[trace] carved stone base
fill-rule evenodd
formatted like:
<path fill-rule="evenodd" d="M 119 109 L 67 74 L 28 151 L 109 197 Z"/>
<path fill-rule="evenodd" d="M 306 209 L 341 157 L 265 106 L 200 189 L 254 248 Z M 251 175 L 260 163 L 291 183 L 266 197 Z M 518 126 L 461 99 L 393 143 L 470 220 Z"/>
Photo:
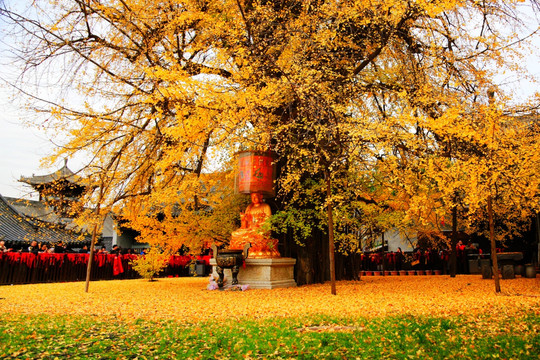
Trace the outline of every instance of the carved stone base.
<path fill-rule="evenodd" d="M 249 258 L 245 260 L 245 268 L 241 267 L 237 277 L 240 285 L 248 285 L 254 289 L 267 289 L 291 287 L 295 287 L 296 283 L 294 279 L 294 266 L 297 259 L 287 258 L 257 259 L 251 259 Z M 230 269 L 224 269 L 225 277 L 230 285 L 232 279 L 232 274 Z M 210 262 L 213 268 L 212 273 L 214 277 L 218 276 L 216 269 L 216 262 L 213 257 Z"/>

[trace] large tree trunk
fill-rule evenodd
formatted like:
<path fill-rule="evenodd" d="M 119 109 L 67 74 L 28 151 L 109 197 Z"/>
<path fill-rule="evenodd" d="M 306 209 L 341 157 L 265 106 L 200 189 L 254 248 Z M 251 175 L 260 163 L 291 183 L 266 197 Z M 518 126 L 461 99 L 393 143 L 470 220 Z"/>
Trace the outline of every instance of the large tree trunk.
<path fill-rule="evenodd" d="M 361 262 L 361 258 L 360 254 L 351 254 L 347 255 L 336 253 L 336 280 L 360 280 Z"/>
<path fill-rule="evenodd" d="M 281 254 L 284 256 L 296 258 L 297 260 L 295 271 L 295 279 L 298 285 L 304 285 L 318 283 L 322 283 L 330 280 L 328 248 L 327 234 L 317 231 L 311 238 L 306 240 L 306 246 L 300 246 L 293 243 L 291 238 L 286 246 L 292 251 Z M 360 280 L 360 273 L 362 265 L 360 254 L 353 254 L 347 255 L 335 253 L 336 269 L 336 280 Z"/>
<path fill-rule="evenodd" d="M 297 259 L 295 270 L 295 279 L 298 286 L 303 285 L 319 283 L 329 280 L 328 270 L 329 266 L 327 244 L 327 238 L 325 234 L 318 230 L 316 230 L 309 239 L 303 239 L 305 245 L 301 246 L 295 243 L 290 235 L 285 241 L 289 243 L 285 245 L 291 250 L 288 256 Z"/>
<path fill-rule="evenodd" d="M 296 280 L 298 285 L 303 285 L 315 283 L 315 272 L 312 254 L 306 247 L 298 247 L 297 257 L 296 274 Z"/>

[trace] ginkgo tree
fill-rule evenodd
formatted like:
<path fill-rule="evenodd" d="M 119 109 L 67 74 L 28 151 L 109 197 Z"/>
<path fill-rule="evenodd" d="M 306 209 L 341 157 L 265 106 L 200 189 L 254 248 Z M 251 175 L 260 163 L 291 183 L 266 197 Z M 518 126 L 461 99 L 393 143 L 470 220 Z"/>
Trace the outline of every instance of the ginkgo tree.
<path fill-rule="evenodd" d="M 459 223 L 467 232 L 487 235 L 491 240 L 496 286 L 499 292 L 495 239 L 500 243 L 519 234 L 529 226 L 533 215 L 538 211 L 540 182 L 533 174 L 540 168 L 538 157 L 538 121 L 536 116 L 517 116 L 517 111 L 504 106 L 504 102 L 488 104 L 488 97 L 484 95 L 484 102 L 472 103 L 467 107 L 460 104 L 446 110 L 444 122 L 436 118 L 425 117 L 416 119 L 416 126 L 423 134 L 420 141 L 416 135 L 400 143 L 401 151 L 393 155 L 387 155 L 385 161 L 395 166 L 385 167 L 393 177 L 394 189 L 406 196 L 405 217 L 423 222 L 428 226 L 437 227 L 437 218 L 452 214 L 453 233 L 455 234 L 458 220 L 457 210 L 460 209 Z M 414 155 L 420 148 L 422 156 Z M 455 252 L 456 240 L 451 245 Z M 499 225 L 495 234 L 495 222 Z M 481 224 L 487 224 L 482 229 Z"/>
<path fill-rule="evenodd" d="M 495 277 L 495 292 L 501 292 L 497 267 L 496 240 L 502 241 L 507 237 L 512 237 L 521 232 L 530 222 L 531 216 L 540 210 L 540 179 L 535 175 L 540 167 L 540 157 L 538 153 L 539 146 L 540 124 L 537 118 L 510 116 L 504 114 L 501 105 L 497 106 L 493 98 L 494 92 L 490 90 L 490 104 L 484 108 L 480 118 L 484 121 L 483 129 L 476 141 L 476 146 L 483 149 L 482 153 L 466 162 L 465 167 L 471 175 L 469 185 L 466 190 L 465 201 L 469 207 L 469 221 L 488 218 L 488 226 L 493 266 Z M 497 215 L 499 227 L 495 229 L 495 216 Z"/>
<path fill-rule="evenodd" d="M 24 66 L 19 85 L 31 97 L 33 106 L 51 113 L 46 125 L 68 138 L 51 159 L 82 153 L 90 155 L 82 174 L 101 180 L 88 194 L 89 205 L 97 199 L 103 212 L 113 211 L 126 219 L 150 242 L 169 243 L 172 247 L 208 240 L 226 242 L 226 231 L 234 227 L 235 215 L 242 205 L 231 193 L 234 152 L 247 149 L 276 151 L 281 167 L 279 209 L 296 215 L 299 208 L 311 212 L 310 220 L 331 226 L 334 215 L 346 211 L 347 199 L 378 206 L 382 210 L 415 208 L 411 199 L 436 195 L 441 188 L 402 183 L 399 170 L 408 169 L 411 182 L 416 171 L 409 163 L 427 163 L 440 155 L 444 142 L 428 127 L 453 127 L 454 114 L 464 113 L 494 76 L 481 63 L 504 67 L 510 44 L 520 40 L 516 34 L 504 34 L 491 24 L 503 22 L 519 26 L 518 0 L 333 1 L 259 0 L 212 1 L 192 0 L 141 1 L 137 0 L 35 0 L 30 14 L 3 7 L 2 16 L 13 24 L 24 45 L 18 53 Z M 320 245 L 297 248 L 303 255 L 299 269 L 306 272 L 319 260 Z M 27 82 L 36 79 L 39 85 L 61 84 L 59 94 L 33 93 Z M 363 179 L 378 173 L 377 197 L 370 181 L 347 181 L 343 179 Z M 72 92 L 83 96 L 75 100 L 58 96 Z M 325 280 L 323 272 L 304 282 Z M 223 221 L 217 221 L 212 214 L 223 214 Z M 376 220 L 357 218 L 373 225 Z M 216 230 L 201 234 L 200 228 Z M 382 212 L 365 212 L 377 217 Z"/>

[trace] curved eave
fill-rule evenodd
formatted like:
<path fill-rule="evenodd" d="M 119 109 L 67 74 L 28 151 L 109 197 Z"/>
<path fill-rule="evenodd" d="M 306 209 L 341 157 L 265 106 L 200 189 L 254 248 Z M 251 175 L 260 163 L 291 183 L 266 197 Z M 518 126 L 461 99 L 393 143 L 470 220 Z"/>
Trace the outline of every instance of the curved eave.
<path fill-rule="evenodd" d="M 35 186 L 47 184 L 57 181 L 63 180 L 75 185 L 86 187 L 85 181 L 80 177 L 72 172 L 67 166 L 63 166 L 62 168 L 51 174 L 28 177 L 21 176 L 20 181 L 28 184 L 32 186 Z"/>

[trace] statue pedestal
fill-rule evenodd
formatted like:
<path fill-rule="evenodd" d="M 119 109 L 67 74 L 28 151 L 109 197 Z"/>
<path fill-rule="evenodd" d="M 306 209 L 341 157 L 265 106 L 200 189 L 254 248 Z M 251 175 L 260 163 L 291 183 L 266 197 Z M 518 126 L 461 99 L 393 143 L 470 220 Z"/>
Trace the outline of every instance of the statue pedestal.
<path fill-rule="evenodd" d="M 294 266 L 297 259 L 288 258 L 252 259 L 249 258 L 245 260 L 245 267 L 241 267 L 238 276 L 239 285 L 248 285 L 254 289 L 267 289 L 291 287 L 295 287 L 296 283 L 294 279 Z M 218 277 L 216 270 L 216 261 L 214 257 L 209 261 L 212 266 L 212 273 L 214 277 Z M 230 269 L 224 269 L 225 276 L 228 285 L 232 280 L 232 274 Z"/>

